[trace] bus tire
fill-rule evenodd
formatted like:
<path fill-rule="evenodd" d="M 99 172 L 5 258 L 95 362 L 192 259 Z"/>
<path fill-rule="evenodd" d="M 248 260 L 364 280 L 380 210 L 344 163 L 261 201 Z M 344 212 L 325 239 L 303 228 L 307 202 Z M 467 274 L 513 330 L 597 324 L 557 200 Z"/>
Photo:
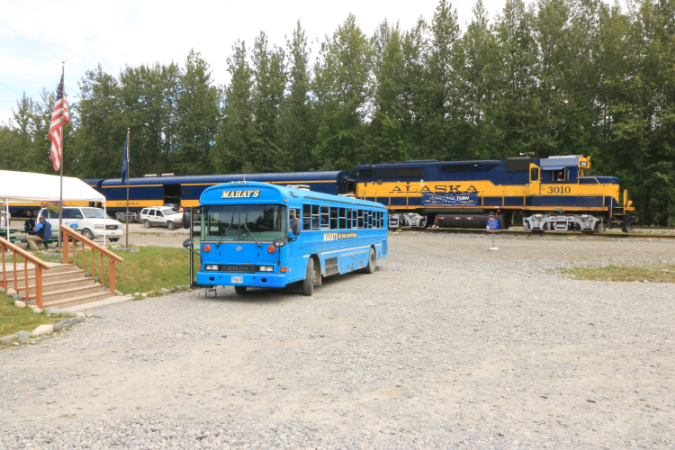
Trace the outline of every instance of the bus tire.
<path fill-rule="evenodd" d="M 305 279 L 303 280 L 302 293 L 303 295 L 310 296 L 313 294 L 315 277 L 314 263 L 314 259 L 310 257 L 308 260 Z"/>
<path fill-rule="evenodd" d="M 236 293 L 241 295 L 246 293 L 247 291 L 247 286 L 234 286 L 235 291 Z"/>
<path fill-rule="evenodd" d="M 371 274 L 373 274 L 376 270 L 376 257 L 375 250 L 371 247 L 367 267 L 363 269 L 364 273 Z"/>

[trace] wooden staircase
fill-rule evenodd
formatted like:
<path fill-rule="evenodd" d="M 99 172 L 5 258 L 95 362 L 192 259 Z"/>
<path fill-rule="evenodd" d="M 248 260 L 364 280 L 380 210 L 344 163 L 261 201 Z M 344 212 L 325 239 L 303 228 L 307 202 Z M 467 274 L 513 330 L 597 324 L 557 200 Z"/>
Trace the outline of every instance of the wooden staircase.
<path fill-rule="evenodd" d="M 106 248 L 99 245 L 64 225 L 59 229 L 63 234 L 63 250 L 64 264 L 50 263 L 43 261 L 33 254 L 22 249 L 0 236 L 0 287 L 7 289 L 12 288 L 27 301 L 34 300 L 36 305 L 41 308 L 52 306 L 64 308 L 105 299 L 115 295 L 115 263 L 124 261 L 123 259 Z M 80 243 L 81 269 L 75 264 L 76 254 L 76 242 Z M 107 274 L 108 288 L 94 278 L 97 274 L 104 284 Z M 91 251 L 90 262 L 86 264 L 85 252 Z M 108 259 L 109 267 L 106 275 L 104 257 Z M 85 266 L 91 268 L 91 276 L 85 272 Z"/>
<path fill-rule="evenodd" d="M 87 275 L 85 271 L 72 264 L 63 264 L 47 263 L 51 267 L 42 274 L 42 291 L 43 307 L 56 306 L 62 308 L 77 305 L 82 303 L 101 300 L 114 295 L 92 277 Z M 7 279 L 7 288 L 13 288 L 24 298 L 28 297 L 34 300 L 37 293 L 37 289 L 35 277 L 35 268 L 33 264 L 28 264 L 28 296 L 26 290 L 26 275 L 23 265 L 17 265 L 16 280 L 14 276 L 13 265 L 5 262 Z M 4 285 L 3 271 L 0 269 L 0 285 Z"/>

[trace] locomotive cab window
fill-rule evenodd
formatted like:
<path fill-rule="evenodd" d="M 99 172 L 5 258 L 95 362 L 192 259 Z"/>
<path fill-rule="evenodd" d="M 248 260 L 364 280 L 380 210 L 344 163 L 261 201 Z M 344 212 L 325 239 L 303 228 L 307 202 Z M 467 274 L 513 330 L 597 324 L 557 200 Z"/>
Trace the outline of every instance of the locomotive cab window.
<path fill-rule="evenodd" d="M 530 181 L 533 182 L 538 181 L 539 177 L 539 169 L 538 167 L 534 167 L 530 169 Z"/>
<path fill-rule="evenodd" d="M 552 182 L 565 182 L 569 181 L 569 169 L 563 169 L 559 170 L 556 170 L 552 172 L 551 179 Z"/>

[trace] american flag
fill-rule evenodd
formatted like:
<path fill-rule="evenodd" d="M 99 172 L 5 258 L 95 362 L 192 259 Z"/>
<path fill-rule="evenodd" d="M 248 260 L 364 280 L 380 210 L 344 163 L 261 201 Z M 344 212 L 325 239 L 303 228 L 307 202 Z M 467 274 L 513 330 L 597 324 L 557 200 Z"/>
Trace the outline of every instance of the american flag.
<path fill-rule="evenodd" d="M 62 139 L 63 125 L 69 121 L 68 111 L 66 98 L 63 94 L 64 90 L 64 76 L 62 75 L 61 81 L 58 87 L 56 101 L 53 111 L 49 133 L 49 139 L 52 144 L 50 154 L 50 159 L 52 160 L 55 171 L 59 171 L 62 159 L 62 146 L 61 148 Z"/>

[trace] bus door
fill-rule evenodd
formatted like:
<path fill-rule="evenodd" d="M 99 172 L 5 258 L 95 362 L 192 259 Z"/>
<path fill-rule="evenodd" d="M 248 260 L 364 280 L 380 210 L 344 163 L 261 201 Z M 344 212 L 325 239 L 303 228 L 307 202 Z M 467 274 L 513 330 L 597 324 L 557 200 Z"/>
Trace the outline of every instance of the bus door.
<path fill-rule="evenodd" d="M 189 220 L 190 237 L 192 240 L 192 249 L 190 257 L 190 285 L 194 285 L 196 282 L 196 273 L 200 271 L 201 260 L 200 258 L 201 242 L 202 210 L 198 207 L 192 208 L 184 208 L 184 215 L 189 214 Z"/>
<path fill-rule="evenodd" d="M 164 205 L 170 205 L 178 207 L 182 206 L 181 205 L 181 184 L 164 184 Z"/>

